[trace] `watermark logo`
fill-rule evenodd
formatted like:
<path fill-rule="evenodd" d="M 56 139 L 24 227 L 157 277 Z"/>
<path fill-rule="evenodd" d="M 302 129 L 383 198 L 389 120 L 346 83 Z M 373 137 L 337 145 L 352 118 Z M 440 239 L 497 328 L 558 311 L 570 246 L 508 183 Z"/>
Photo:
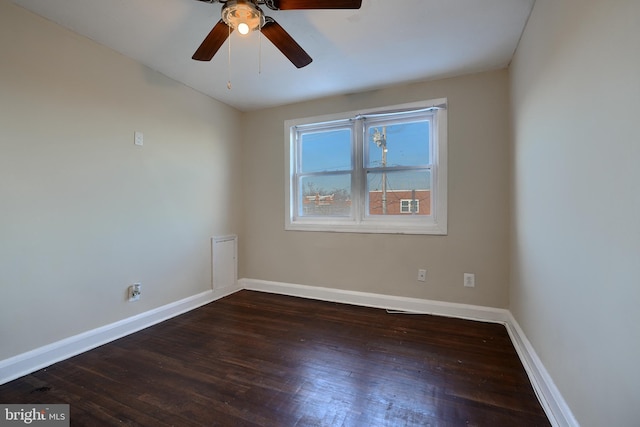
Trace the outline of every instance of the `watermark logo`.
<path fill-rule="evenodd" d="M 50 426 L 59 427 L 70 427 L 70 408 L 68 404 L 0 404 L 0 427 L 11 426 L 18 426 L 31 425 L 41 427 L 46 427 Z"/>

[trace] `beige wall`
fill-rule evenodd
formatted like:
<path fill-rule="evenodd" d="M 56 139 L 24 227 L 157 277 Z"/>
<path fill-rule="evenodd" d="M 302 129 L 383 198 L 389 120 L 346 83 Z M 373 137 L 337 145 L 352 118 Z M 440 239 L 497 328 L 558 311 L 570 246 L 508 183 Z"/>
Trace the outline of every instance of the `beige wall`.
<path fill-rule="evenodd" d="M 638 127 L 640 103 L 640 4 L 637 0 L 537 0 L 512 67 L 512 107 L 514 135 L 511 309 L 582 426 L 639 426 L 640 412 L 640 250 L 640 142 Z"/>
<path fill-rule="evenodd" d="M 238 199 L 240 175 L 239 125 L 240 113 L 105 48 L 27 12 L 4 0 L 0 0 L 0 255 L 0 360 L 204 291 L 211 287 L 210 236 L 239 231 L 242 200 Z M 126 287 L 134 281 L 143 282 L 142 300 L 134 304 L 125 301 Z M 133 145 L 133 131 L 144 131 L 144 148 Z"/>
<path fill-rule="evenodd" d="M 245 113 L 243 135 L 245 227 L 241 250 L 241 277 L 376 293 L 500 307 L 507 307 L 508 256 L 508 198 L 509 180 L 508 75 L 506 70 L 403 86 Z M 393 235 L 284 231 L 285 156 L 284 120 L 432 99 L 448 97 L 449 165 L 449 236 Z M 476 289 L 463 288 L 463 272 L 476 272 Z M 418 268 L 427 268 L 427 283 L 416 281 Z"/>

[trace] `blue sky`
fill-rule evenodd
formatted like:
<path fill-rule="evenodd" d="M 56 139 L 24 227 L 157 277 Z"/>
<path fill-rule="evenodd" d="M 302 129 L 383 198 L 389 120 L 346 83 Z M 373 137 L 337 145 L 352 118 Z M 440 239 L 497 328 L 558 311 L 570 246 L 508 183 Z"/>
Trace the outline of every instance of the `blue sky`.
<path fill-rule="evenodd" d="M 351 128 L 344 128 L 324 132 L 304 133 L 302 139 L 302 172 L 338 171 L 350 169 L 351 143 Z M 408 123 L 386 124 L 387 156 L 387 166 L 416 166 L 430 163 L 428 141 L 430 132 L 428 120 Z M 387 189 L 392 190 L 429 188 L 430 180 L 429 174 L 424 172 L 397 172 L 387 174 Z M 305 182 L 313 182 L 316 189 L 322 189 L 329 193 L 334 189 L 348 188 L 350 184 L 349 174 L 333 176 L 313 177 Z M 382 158 L 382 149 L 376 146 L 372 137 L 376 128 L 381 132 L 384 124 L 370 127 L 367 131 L 369 156 L 368 167 L 374 167 L 381 166 Z M 368 179 L 371 191 L 380 188 L 382 180 L 382 173 L 370 174 Z"/>

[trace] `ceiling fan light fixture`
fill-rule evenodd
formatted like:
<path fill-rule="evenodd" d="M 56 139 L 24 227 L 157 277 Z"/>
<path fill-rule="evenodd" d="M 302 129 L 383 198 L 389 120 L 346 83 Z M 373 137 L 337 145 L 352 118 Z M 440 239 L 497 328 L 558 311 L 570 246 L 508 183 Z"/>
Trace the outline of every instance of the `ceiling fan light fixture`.
<path fill-rule="evenodd" d="M 244 35 L 261 28 L 265 24 L 265 19 L 261 9 L 253 2 L 249 0 L 229 0 L 224 4 L 222 11 L 222 19 L 226 24 L 235 30 Z"/>

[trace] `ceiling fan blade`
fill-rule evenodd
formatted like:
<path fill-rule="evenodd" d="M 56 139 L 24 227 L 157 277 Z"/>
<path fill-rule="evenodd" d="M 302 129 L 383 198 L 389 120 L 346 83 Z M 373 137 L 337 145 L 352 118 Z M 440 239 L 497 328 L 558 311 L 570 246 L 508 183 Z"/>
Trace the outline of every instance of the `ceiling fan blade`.
<path fill-rule="evenodd" d="M 262 28 L 261 32 L 298 68 L 301 68 L 311 63 L 312 59 L 292 37 L 276 22 L 271 17 L 266 17 L 266 22 Z"/>
<path fill-rule="evenodd" d="M 233 30 L 221 19 L 213 28 L 203 41 L 192 57 L 192 59 L 202 61 L 210 61 L 228 37 Z"/>
<path fill-rule="evenodd" d="M 277 9 L 284 10 L 320 9 L 359 9 L 361 6 L 362 0 L 276 0 Z"/>

